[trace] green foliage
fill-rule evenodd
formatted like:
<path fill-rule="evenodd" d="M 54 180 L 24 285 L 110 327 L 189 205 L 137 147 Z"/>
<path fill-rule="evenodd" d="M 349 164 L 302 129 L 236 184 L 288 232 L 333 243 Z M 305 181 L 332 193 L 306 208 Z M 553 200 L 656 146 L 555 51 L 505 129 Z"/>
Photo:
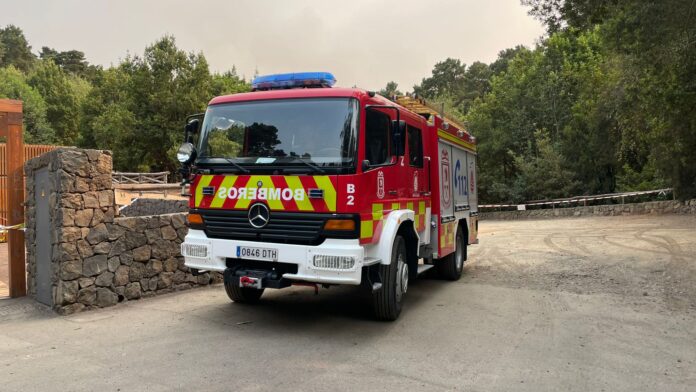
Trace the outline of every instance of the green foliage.
<path fill-rule="evenodd" d="M 0 29 L 0 41 L 4 50 L 0 50 L 0 67 L 13 66 L 22 71 L 26 72 L 30 70 L 36 58 L 31 52 L 31 47 L 28 43 L 21 29 L 13 25 L 7 25 L 4 29 Z"/>
<path fill-rule="evenodd" d="M 398 89 L 398 84 L 393 81 L 389 81 L 386 86 L 377 93 L 381 95 L 382 96 L 391 99 L 396 96 L 400 96 L 404 94 Z"/>
<path fill-rule="evenodd" d="M 64 145 L 74 145 L 78 137 L 81 111 L 81 106 L 91 86 L 83 80 L 69 75 L 63 71 L 51 60 L 42 60 L 37 62 L 28 79 L 28 83 L 41 94 L 45 101 L 47 118 L 55 132 L 55 142 Z"/>
<path fill-rule="evenodd" d="M 0 68 L 0 98 L 18 99 L 23 101 L 23 112 L 24 137 L 25 143 L 36 144 L 51 144 L 55 142 L 55 133 L 49 124 L 47 118 L 47 106 L 40 92 L 35 89 L 27 83 L 25 75 L 13 66 L 4 68 Z"/>
<path fill-rule="evenodd" d="M 181 142 L 183 121 L 187 115 L 202 112 L 212 96 L 249 91 L 249 84 L 237 76 L 235 69 L 222 74 L 210 74 L 207 62 L 202 54 L 187 53 L 177 48 L 173 37 L 168 36 L 161 39 L 145 49 L 143 56 L 132 56 L 125 59 L 118 67 L 103 71 L 85 102 L 80 145 L 114 150 L 114 166 L 120 170 L 156 171 L 163 170 L 176 171 L 179 165 L 174 159 L 176 150 Z"/>

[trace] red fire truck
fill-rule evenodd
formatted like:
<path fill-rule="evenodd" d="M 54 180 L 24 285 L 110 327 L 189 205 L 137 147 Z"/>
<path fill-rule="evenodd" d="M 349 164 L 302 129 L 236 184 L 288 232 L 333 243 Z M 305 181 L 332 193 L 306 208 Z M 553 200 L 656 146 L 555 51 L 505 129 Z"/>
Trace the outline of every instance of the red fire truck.
<path fill-rule="evenodd" d="M 181 246 L 186 265 L 194 271 L 223 271 L 224 287 L 233 302 L 257 302 L 266 288 L 282 288 L 294 285 L 361 285 L 371 291 L 376 318 L 389 321 L 398 318 L 409 281 L 433 266 L 445 279 L 459 280 L 467 254 L 467 245 L 477 243 L 476 139 L 418 98 L 402 97 L 395 102 L 360 88 L 334 88 L 335 78 L 329 73 L 297 73 L 257 77 L 252 84 L 252 92 L 217 97 L 211 100 L 205 114 L 188 118 L 184 141 L 177 155 L 190 190 L 189 232 Z"/>

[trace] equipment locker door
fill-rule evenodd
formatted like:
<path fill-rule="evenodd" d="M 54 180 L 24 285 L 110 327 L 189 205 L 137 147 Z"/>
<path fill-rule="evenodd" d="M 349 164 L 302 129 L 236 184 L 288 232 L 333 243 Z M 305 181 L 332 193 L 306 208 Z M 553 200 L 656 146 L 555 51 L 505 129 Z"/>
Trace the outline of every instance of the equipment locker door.
<path fill-rule="evenodd" d="M 454 240 L 456 225 L 456 221 L 454 215 L 453 179 L 452 164 L 452 147 L 448 144 L 442 142 L 438 142 L 438 160 L 439 170 L 438 170 L 440 189 L 439 188 L 440 198 L 440 210 L 441 214 L 438 218 L 438 225 L 439 229 L 438 234 L 438 257 L 443 257 L 454 251 Z"/>

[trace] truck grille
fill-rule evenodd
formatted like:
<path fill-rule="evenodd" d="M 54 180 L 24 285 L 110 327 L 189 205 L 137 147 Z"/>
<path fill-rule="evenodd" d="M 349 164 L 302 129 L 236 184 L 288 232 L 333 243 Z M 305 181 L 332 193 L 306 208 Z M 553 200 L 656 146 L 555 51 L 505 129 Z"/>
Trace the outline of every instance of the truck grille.
<path fill-rule="evenodd" d="M 253 228 L 248 219 L 248 211 L 242 210 L 197 210 L 204 220 L 204 231 L 209 238 L 230 239 L 265 242 L 310 245 L 317 245 L 323 242 L 322 230 L 326 220 L 334 216 L 333 214 L 304 213 L 272 211 L 267 225 L 262 228 Z"/>

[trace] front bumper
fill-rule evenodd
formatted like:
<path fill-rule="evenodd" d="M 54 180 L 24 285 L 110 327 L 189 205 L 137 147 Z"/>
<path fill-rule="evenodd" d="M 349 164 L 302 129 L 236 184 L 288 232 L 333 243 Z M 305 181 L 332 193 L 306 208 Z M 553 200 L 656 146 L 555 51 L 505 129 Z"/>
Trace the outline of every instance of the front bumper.
<path fill-rule="evenodd" d="M 357 239 L 327 239 L 321 244 L 316 246 L 285 244 L 223 239 L 212 239 L 207 237 L 203 230 L 190 230 L 181 245 L 186 267 L 202 270 L 223 271 L 227 268 L 227 260 L 236 258 L 238 246 L 260 247 L 278 249 L 278 262 L 298 265 L 297 273 L 284 273 L 283 278 L 318 283 L 358 285 L 361 283 L 362 269 L 365 261 L 364 250 Z M 339 269 L 318 267 L 313 264 L 316 255 L 352 257 L 355 261 L 352 268 Z M 267 262 L 269 269 L 273 267 L 274 262 Z M 196 245 L 194 252 L 188 245 Z"/>

